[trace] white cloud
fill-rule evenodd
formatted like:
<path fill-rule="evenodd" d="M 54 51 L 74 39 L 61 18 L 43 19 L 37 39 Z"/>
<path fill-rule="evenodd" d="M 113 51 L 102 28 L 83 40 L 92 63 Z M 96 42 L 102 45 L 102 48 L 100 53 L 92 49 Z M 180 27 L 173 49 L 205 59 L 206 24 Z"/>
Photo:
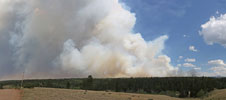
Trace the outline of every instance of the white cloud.
<path fill-rule="evenodd" d="M 196 46 L 189 46 L 189 50 L 192 51 L 197 52 L 198 50 L 194 47 Z"/>
<path fill-rule="evenodd" d="M 189 68 L 193 68 L 190 70 L 196 71 L 197 70 L 201 70 L 201 67 L 199 67 L 193 64 L 189 63 L 184 63 L 183 66 Z"/>
<path fill-rule="evenodd" d="M 183 61 L 187 62 L 196 62 L 196 59 L 194 58 L 188 58 Z"/>
<path fill-rule="evenodd" d="M 214 16 L 209 19 L 209 21 L 204 24 L 201 25 L 202 30 L 198 33 L 202 36 L 203 36 L 203 37 L 205 41 L 208 45 L 213 45 L 215 43 L 221 44 L 222 46 L 226 47 L 226 14 L 222 14 L 224 15 L 220 15 L 219 17 L 214 17 Z"/>
<path fill-rule="evenodd" d="M 197 70 L 201 70 L 201 68 L 200 67 L 196 67 L 193 69 Z"/>
<path fill-rule="evenodd" d="M 215 60 L 212 60 L 208 61 L 208 64 L 213 65 L 217 65 L 226 66 L 226 65 L 223 60 L 219 59 Z"/>
<path fill-rule="evenodd" d="M 183 66 L 186 67 L 196 67 L 196 66 L 190 63 L 184 63 Z"/>
<path fill-rule="evenodd" d="M 177 62 L 180 62 L 183 58 L 183 56 L 179 56 L 177 60 Z"/>
<path fill-rule="evenodd" d="M 217 67 L 212 67 L 211 70 L 214 71 L 215 74 L 219 76 L 226 76 L 226 67 L 224 66 L 215 66 Z"/>
<path fill-rule="evenodd" d="M 219 11 L 217 9 L 216 14 L 219 14 Z"/>
<path fill-rule="evenodd" d="M 189 38 L 191 36 L 184 34 L 183 37 L 185 38 Z"/>
<path fill-rule="evenodd" d="M 215 73 L 209 72 L 201 72 L 203 71 L 199 72 L 199 75 L 202 76 L 214 77 L 217 76 Z"/>
<path fill-rule="evenodd" d="M 215 73 L 214 74 L 221 76 L 226 76 L 226 65 L 223 60 L 219 59 L 215 60 L 208 61 L 208 64 L 214 66 L 209 69 L 211 70 Z"/>
<path fill-rule="evenodd" d="M 177 64 L 177 67 L 181 67 L 182 65 L 181 64 Z"/>
<path fill-rule="evenodd" d="M 183 56 L 180 56 L 177 58 L 182 59 L 183 59 Z"/>

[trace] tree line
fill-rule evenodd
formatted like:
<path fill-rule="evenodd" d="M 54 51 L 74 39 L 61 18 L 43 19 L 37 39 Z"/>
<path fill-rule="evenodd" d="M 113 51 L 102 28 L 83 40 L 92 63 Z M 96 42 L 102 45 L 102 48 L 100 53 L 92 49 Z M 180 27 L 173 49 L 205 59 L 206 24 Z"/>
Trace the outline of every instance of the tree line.
<path fill-rule="evenodd" d="M 126 92 L 134 93 L 138 93 L 159 94 L 167 94 L 171 96 L 182 97 L 199 97 L 215 89 L 225 89 L 226 87 L 226 78 L 203 77 L 155 77 L 133 78 L 93 78 L 91 75 L 87 78 L 82 78 L 60 79 L 50 79 L 28 80 L 24 80 L 23 86 L 26 88 L 40 87 L 57 88 L 78 89 L 104 91 Z M 21 85 L 19 80 L 17 81 L 1 81 L 0 84 L 0 88 L 4 87 L 5 85 L 9 85 L 14 87 L 17 88 Z"/>

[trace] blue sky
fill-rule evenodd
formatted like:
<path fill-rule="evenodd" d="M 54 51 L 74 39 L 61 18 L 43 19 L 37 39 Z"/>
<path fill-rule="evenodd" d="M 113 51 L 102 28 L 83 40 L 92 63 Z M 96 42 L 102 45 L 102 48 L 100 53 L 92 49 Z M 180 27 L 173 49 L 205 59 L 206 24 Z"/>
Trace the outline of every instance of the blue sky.
<path fill-rule="evenodd" d="M 209 21 L 210 17 L 214 16 L 217 17 L 226 13 L 226 0 L 169 0 L 153 0 L 122 0 L 130 9 L 130 11 L 136 14 L 137 21 L 133 31 L 141 33 L 145 40 L 148 41 L 156 38 L 160 36 L 165 34 L 169 36 L 169 38 L 166 42 L 164 52 L 166 54 L 171 58 L 171 64 L 175 66 L 179 64 L 187 63 L 183 60 L 190 57 L 197 60 L 191 64 L 201 67 L 200 71 L 207 72 L 211 72 L 210 68 L 213 67 L 208 64 L 208 61 L 220 59 L 221 60 L 226 61 L 226 48 L 218 43 L 214 43 L 213 45 L 209 45 L 205 42 L 203 38 L 198 32 L 202 30 L 201 25 Z M 189 50 L 189 46 L 193 46 L 199 51 L 195 52 Z M 180 67 L 185 70 L 189 70 L 191 68 L 185 67 Z M 183 56 L 184 58 L 178 61 L 179 56 Z"/>

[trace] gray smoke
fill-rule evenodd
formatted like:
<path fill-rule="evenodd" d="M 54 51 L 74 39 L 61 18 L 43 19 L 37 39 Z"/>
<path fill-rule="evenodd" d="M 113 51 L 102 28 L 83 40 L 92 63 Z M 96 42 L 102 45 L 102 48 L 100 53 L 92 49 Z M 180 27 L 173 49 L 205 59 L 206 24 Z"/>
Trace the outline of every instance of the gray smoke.
<path fill-rule="evenodd" d="M 21 77 L 21 73 L 25 71 L 26 78 L 49 78 L 72 77 L 85 77 L 90 74 L 96 77 L 105 77 L 156 76 L 168 76 L 175 75 L 177 69 L 170 64 L 170 58 L 161 52 L 164 48 L 164 43 L 168 38 L 167 34 L 151 41 L 145 41 L 142 37 L 140 33 L 133 33 L 133 28 L 136 20 L 135 15 L 123 7 L 118 0 L 0 0 L 0 79 L 12 79 Z"/>

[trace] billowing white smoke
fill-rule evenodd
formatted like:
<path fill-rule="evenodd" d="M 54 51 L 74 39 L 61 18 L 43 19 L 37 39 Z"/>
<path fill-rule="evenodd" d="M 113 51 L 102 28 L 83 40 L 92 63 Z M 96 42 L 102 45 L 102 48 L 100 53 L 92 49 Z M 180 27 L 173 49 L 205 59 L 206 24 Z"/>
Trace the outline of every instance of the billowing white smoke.
<path fill-rule="evenodd" d="M 69 77 L 85 77 L 90 74 L 96 77 L 119 77 L 142 76 L 164 76 L 175 75 L 177 69 L 170 64 L 170 58 L 162 53 L 164 47 L 164 43 L 169 37 L 165 35 L 160 37 L 152 41 L 146 42 L 139 33 L 133 33 L 133 29 L 136 19 L 135 14 L 123 8 L 119 1 L 115 0 L 33 0 L 0 0 L 0 48 L 3 50 L 0 50 L 0 61 L 0 78 L 12 78 L 24 71 L 27 78 L 46 78 Z"/>

